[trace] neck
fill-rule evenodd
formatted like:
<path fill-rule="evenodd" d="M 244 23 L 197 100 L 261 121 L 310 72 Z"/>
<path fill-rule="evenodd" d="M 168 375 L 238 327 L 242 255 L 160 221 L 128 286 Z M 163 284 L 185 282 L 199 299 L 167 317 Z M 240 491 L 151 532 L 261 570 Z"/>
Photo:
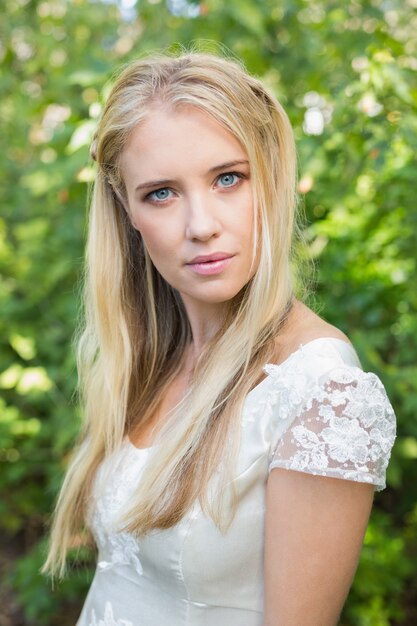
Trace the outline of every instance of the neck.
<path fill-rule="evenodd" d="M 202 303 L 189 300 L 186 296 L 182 296 L 187 315 L 190 323 L 192 335 L 192 341 L 190 345 L 190 353 L 189 357 L 194 363 L 198 359 L 207 343 L 209 342 L 219 329 L 223 318 L 225 309 L 223 303 Z"/>

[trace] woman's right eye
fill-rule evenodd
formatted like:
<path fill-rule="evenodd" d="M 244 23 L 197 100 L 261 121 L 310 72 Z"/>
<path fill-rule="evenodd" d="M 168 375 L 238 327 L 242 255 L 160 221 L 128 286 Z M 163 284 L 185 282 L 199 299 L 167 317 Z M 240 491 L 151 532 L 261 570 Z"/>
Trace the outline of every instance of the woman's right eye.
<path fill-rule="evenodd" d="M 170 189 L 166 188 L 160 188 L 146 195 L 145 200 L 149 200 L 153 202 L 162 202 L 171 198 L 172 192 Z"/>

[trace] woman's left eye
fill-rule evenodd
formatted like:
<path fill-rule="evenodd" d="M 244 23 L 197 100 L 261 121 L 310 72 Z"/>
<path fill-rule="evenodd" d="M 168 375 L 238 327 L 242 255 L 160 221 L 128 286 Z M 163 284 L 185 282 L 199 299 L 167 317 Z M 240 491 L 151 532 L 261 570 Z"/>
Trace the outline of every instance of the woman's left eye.
<path fill-rule="evenodd" d="M 232 187 L 237 184 L 242 177 L 243 176 L 237 173 L 231 172 L 230 173 L 226 173 L 222 174 L 218 177 L 218 183 L 223 187 Z"/>

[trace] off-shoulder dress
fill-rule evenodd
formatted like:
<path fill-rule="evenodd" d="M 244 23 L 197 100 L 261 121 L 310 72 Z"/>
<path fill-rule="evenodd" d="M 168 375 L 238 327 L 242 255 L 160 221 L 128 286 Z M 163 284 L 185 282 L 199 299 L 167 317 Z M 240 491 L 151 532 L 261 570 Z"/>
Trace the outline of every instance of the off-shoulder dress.
<path fill-rule="evenodd" d="M 118 530 L 117 520 L 128 505 L 149 456 L 157 448 L 137 449 L 127 438 L 122 449 L 104 461 L 97 472 L 88 519 L 99 550 L 96 573 L 76 626 L 260 626 L 262 622 L 263 600 L 263 544 L 266 483 L 270 471 L 279 468 L 372 484 L 377 491 L 385 488 L 385 474 L 395 437 L 395 416 L 382 384 L 376 374 L 364 372 L 352 345 L 336 338 L 319 338 L 302 345 L 281 365 L 265 364 L 266 376 L 246 397 L 241 417 L 241 437 L 235 482 L 239 502 L 236 515 L 228 531 L 223 535 L 210 518 L 203 514 L 197 502 L 177 525 L 167 530 L 152 532 L 140 539 Z"/>

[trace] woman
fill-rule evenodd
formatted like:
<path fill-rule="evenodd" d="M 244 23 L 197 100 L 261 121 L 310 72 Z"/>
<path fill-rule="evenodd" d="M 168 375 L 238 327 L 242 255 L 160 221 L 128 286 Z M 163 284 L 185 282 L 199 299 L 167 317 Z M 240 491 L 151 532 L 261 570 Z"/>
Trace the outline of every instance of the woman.
<path fill-rule="evenodd" d="M 395 435 L 394 415 L 378 377 L 363 372 L 348 338 L 295 299 L 291 266 L 296 196 L 296 158 L 292 131 L 284 110 L 259 81 L 249 76 L 237 63 L 209 55 L 185 54 L 175 58 L 160 56 L 134 62 L 121 73 L 108 98 L 91 151 L 98 165 L 89 227 L 85 330 L 79 344 L 80 377 L 85 397 L 85 425 L 57 504 L 46 571 L 63 573 L 67 549 L 84 528 L 91 533 L 98 548 L 99 565 L 77 626 L 186 626 L 334 626 L 352 581 L 371 508 L 374 489 L 385 487 L 385 472 Z"/>

